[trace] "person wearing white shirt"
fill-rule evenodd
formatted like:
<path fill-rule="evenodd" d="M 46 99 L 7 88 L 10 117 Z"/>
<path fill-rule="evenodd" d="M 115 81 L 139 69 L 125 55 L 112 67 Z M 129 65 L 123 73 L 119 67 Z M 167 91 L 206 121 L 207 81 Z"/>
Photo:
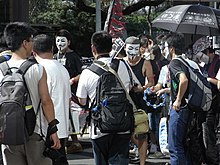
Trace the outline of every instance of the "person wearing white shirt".
<path fill-rule="evenodd" d="M 217 75 L 216 76 L 217 81 L 218 79 L 217 86 L 218 90 L 220 91 L 220 70 L 219 68 Z"/>
<path fill-rule="evenodd" d="M 69 113 L 71 93 L 70 83 L 69 81 L 70 77 L 65 67 L 57 61 L 58 60 L 53 59 L 53 39 L 47 35 L 43 34 L 38 34 L 40 35 L 35 36 L 33 40 L 33 54 L 37 61 L 42 65 L 43 65 L 46 71 L 47 75 L 47 81 L 49 93 L 54 104 L 55 116 L 59 121 L 60 122 L 57 127 L 58 127 L 58 131 L 57 133 L 61 143 L 61 147 L 58 151 L 62 154 L 63 158 L 59 159 L 53 160 L 53 165 L 68 165 L 65 150 L 66 141 L 68 137 L 69 131 Z"/>
<path fill-rule="evenodd" d="M 97 128 L 95 133 L 94 123 L 91 120 L 91 125 L 90 134 L 92 141 L 93 151 L 96 165 L 127 165 L 129 162 L 129 144 L 131 136 L 130 131 L 123 132 L 117 133 L 101 133 L 99 129 Z M 99 76 L 92 71 L 88 69 L 84 69 L 81 74 L 78 85 L 76 94 L 81 104 L 86 105 L 87 95 L 92 102 L 95 98 L 96 92 L 96 87 L 98 82 Z M 112 47 L 112 38 L 107 32 L 103 31 L 99 31 L 94 33 L 91 40 L 92 46 L 91 45 L 93 55 L 96 60 L 101 61 L 107 64 L 107 65 L 111 62 L 111 58 L 108 56 L 111 51 Z M 127 92 L 132 88 L 132 84 L 130 78 L 127 68 L 124 62 L 119 61 L 118 71 L 117 72 L 123 83 L 127 91 Z"/>

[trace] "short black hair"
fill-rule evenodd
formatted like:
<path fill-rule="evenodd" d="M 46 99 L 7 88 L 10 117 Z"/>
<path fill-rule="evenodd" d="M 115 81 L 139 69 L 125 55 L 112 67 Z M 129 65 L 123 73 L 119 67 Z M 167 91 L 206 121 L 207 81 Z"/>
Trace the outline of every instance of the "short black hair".
<path fill-rule="evenodd" d="M 112 49 L 112 38 L 110 34 L 105 31 L 99 31 L 94 33 L 93 34 L 91 40 L 92 45 L 96 48 L 97 53 L 109 53 Z"/>
<path fill-rule="evenodd" d="M 72 43 L 72 37 L 71 33 L 67 30 L 66 29 L 62 29 L 60 30 L 56 33 L 56 37 L 59 36 L 66 37 L 68 41 L 71 41 Z"/>
<path fill-rule="evenodd" d="M 157 61 L 159 61 L 160 60 L 162 56 L 161 51 L 158 45 L 155 44 L 151 49 L 152 54 L 155 56 L 154 60 Z"/>
<path fill-rule="evenodd" d="M 171 36 L 170 34 L 166 40 L 168 45 L 168 47 L 173 47 L 175 49 L 175 53 L 178 55 L 182 55 L 180 54 L 184 53 L 185 50 L 185 46 L 184 35 L 180 33 L 172 33 Z"/>
<path fill-rule="evenodd" d="M 4 30 L 4 37 L 6 41 L 8 48 L 13 52 L 17 50 L 21 47 L 22 42 L 25 40 L 29 41 L 30 39 L 36 32 L 30 25 L 24 22 L 14 22 L 7 24 Z"/>
<path fill-rule="evenodd" d="M 141 34 L 139 35 L 138 36 L 138 37 L 140 41 L 140 47 L 147 47 L 148 45 L 148 43 L 151 39 L 154 43 L 155 42 L 151 36 L 146 34 Z"/>
<path fill-rule="evenodd" d="M 51 36 L 44 34 L 40 34 L 36 36 L 35 36 L 33 40 L 33 51 L 37 53 L 40 53 L 53 52 L 53 38 Z"/>

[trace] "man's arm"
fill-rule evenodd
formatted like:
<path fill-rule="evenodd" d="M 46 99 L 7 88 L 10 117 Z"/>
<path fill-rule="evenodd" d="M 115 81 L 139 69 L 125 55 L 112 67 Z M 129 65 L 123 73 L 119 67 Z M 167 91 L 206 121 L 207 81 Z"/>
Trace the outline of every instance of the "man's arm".
<path fill-rule="evenodd" d="M 145 88 L 150 87 L 154 85 L 154 78 L 152 66 L 150 62 L 150 61 L 145 60 L 143 66 L 144 64 L 143 68 L 144 66 L 143 71 L 143 76 L 145 76 L 146 77 L 145 84 L 144 88 L 147 89 Z"/>
<path fill-rule="evenodd" d="M 41 78 L 38 84 L 38 88 L 41 101 L 43 113 L 45 117 L 48 122 L 49 123 L 55 119 L 54 108 L 53 103 L 50 96 L 48 91 L 47 80 L 46 72 L 44 68 L 43 69 L 43 73 Z M 61 147 L 59 139 L 57 135 L 57 133 L 52 133 L 50 137 L 53 142 L 53 146 L 50 146 L 55 149 L 59 149 Z"/>
<path fill-rule="evenodd" d="M 217 87 L 220 92 L 220 80 L 218 80 Z"/>
<path fill-rule="evenodd" d="M 187 90 L 188 84 L 188 80 L 185 74 L 186 73 L 180 73 L 179 76 L 179 84 L 178 91 L 176 99 L 173 104 L 173 109 L 177 111 L 180 110 L 181 101 L 184 95 Z"/>
<path fill-rule="evenodd" d="M 86 105 L 87 98 L 78 98 L 80 104 L 84 106 L 85 105 Z"/>
<path fill-rule="evenodd" d="M 150 89 L 154 92 L 156 92 L 162 89 L 162 83 L 158 82 L 155 86 L 150 87 Z"/>
<path fill-rule="evenodd" d="M 70 83 L 71 85 L 77 83 L 79 81 L 80 75 L 80 74 L 70 79 Z"/>
<path fill-rule="evenodd" d="M 213 85 L 217 85 L 218 81 L 217 79 L 208 77 L 207 80 L 209 82 L 213 84 Z"/>
<path fill-rule="evenodd" d="M 220 67 L 216 76 L 217 82 L 217 87 L 220 92 Z"/>

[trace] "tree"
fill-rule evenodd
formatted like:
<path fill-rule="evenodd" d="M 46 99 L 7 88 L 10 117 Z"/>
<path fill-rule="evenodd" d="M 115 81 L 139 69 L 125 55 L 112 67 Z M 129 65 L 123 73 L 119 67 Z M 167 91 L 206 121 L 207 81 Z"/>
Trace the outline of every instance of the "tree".
<path fill-rule="evenodd" d="M 30 0 L 30 22 L 33 24 L 52 24 L 60 26 L 61 28 L 65 28 L 71 32 L 73 36 L 74 40 L 74 46 L 77 51 L 84 56 L 90 52 L 90 47 L 84 45 L 90 45 L 90 38 L 92 34 L 95 30 L 95 5 L 94 0 L 68 0 L 64 1 L 60 0 Z M 146 28 L 150 23 L 147 24 L 146 17 L 143 12 L 142 14 L 138 13 L 137 12 L 147 6 L 157 6 L 163 3 L 166 0 L 139 0 L 138 2 L 134 2 L 131 0 L 121 0 L 123 7 L 123 13 L 126 17 L 127 22 L 128 20 L 127 27 L 128 31 L 135 35 L 139 33 L 144 31 L 148 31 L 148 28 Z M 108 5 L 109 7 L 110 0 L 102 0 L 102 27 L 104 27 L 104 23 L 106 19 L 107 15 Z"/>

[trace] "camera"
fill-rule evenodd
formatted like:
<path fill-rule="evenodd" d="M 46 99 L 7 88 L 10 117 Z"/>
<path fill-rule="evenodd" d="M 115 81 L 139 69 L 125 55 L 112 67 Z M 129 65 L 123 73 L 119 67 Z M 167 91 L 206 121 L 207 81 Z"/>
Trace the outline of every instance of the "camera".
<path fill-rule="evenodd" d="M 43 154 L 45 157 L 49 157 L 51 159 L 56 162 L 57 161 L 61 161 L 59 160 L 65 159 L 64 155 L 63 155 L 57 150 L 47 147 L 46 147 L 43 153 Z"/>

